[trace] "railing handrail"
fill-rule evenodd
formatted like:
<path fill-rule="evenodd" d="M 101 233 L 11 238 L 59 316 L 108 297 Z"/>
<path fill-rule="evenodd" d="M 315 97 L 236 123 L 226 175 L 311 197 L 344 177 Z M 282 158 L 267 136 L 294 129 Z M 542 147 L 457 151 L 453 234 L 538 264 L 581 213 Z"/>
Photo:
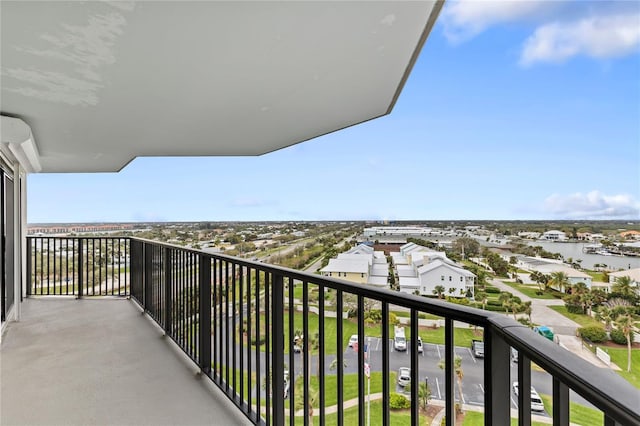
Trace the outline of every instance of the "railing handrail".
<path fill-rule="evenodd" d="M 609 371 L 604 370 L 572 354 L 533 332 L 527 327 L 504 315 L 439 300 L 358 284 L 332 277 L 328 277 L 219 253 L 210 253 L 199 249 L 187 248 L 173 244 L 134 237 L 109 236 L 105 237 L 64 237 L 26 236 L 30 239 L 47 238 L 94 239 L 126 239 L 194 254 L 271 274 L 275 277 L 283 277 L 379 301 L 420 312 L 424 312 L 486 328 L 517 350 L 523 352 L 527 358 L 539 365 L 556 378 L 621 424 L 633 424 L 640 420 L 638 392 L 630 383 Z"/>

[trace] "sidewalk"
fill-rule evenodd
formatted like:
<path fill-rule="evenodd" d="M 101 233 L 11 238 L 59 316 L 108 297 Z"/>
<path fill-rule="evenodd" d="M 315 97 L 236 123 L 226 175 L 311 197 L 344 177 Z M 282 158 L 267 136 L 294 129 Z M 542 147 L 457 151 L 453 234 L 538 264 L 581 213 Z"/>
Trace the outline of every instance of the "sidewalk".
<path fill-rule="evenodd" d="M 531 318 L 534 323 L 541 324 L 551 327 L 554 331 L 560 345 L 570 352 L 601 368 L 610 368 L 615 369 L 615 367 L 609 367 L 594 354 L 590 350 L 583 347 L 581 339 L 576 336 L 576 332 L 580 325 L 554 310 L 548 306 L 563 305 L 564 301 L 557 299 L 534 299 L 528 296 L 496 279 L 492 279 L 491 284 L 503 291 L 508 291 L 518 297 L 523 301 L 532 301 L 532 311 Z"/>

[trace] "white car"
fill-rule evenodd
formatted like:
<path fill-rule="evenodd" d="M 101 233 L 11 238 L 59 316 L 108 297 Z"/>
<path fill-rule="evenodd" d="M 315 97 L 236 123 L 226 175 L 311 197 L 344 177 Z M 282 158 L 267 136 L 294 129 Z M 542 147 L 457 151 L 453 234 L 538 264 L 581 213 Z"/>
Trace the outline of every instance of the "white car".
<path fill-rule="evenodd" d="M 358 335 L 352 335 L 350 338 L 348 343 L 348 347 L 354 347 L 354 346 L 358 341 Z"/>
<path fill-rule="evenodd" d="M 397 380 L 399 386 L 404 387 L 411 383 L 411 379 L 410 372 L 411 372 L 410 368 L 406 367 L 401 367 L 398 372 Z"/>
<path fill-rule="evenodd" d="M 531 399 L 531 411 L 543 412 L 546 411 L 542 400 L 532 385 L 531 387 L 530 395 Z M 518 382 L 513 382 L 513 390 L 516 396 L 518 396 L 519 388 Z"/>
<path fill-rule="evenodd" d="M 417 341 L 417 349 L 418 353 L 423 353 L 423 344 L 420 336 L 418 336 Z"/>

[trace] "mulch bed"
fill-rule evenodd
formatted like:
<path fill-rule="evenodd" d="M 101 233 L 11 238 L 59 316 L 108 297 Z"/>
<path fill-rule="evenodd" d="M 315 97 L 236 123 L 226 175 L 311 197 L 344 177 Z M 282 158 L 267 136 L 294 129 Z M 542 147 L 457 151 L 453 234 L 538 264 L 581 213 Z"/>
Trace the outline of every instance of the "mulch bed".
<path fill-rule="evenodd" d="M 623 345 L 617 344 L 611 341 L 605 341 L 607 342 L 597 343 L 598 346 L 603 346 L 612 348 L 627 349 L 627 345 L 625 344 Z M 631 345 L 632 349 L 640 349 L 640 342 L 635 342 Z"/>

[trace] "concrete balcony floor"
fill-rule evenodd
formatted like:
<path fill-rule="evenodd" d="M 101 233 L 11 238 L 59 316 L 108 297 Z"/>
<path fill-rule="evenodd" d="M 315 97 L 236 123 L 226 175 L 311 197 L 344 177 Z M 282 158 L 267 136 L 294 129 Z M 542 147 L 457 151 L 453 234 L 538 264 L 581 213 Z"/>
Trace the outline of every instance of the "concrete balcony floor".
<path fill-rule="evenodd" d="M 162 332 L 134 303 L 125 299 L 30 299 L 22 303 L 22 321 L 8 324 L 2 340 L 0 355 L 1 402 L 0 409 L 0 425 L 144 425 L 195 425 L 206 424 L 225 425 L 248 424 L 247 420 L 208 379 L 197 374 L 198 369 Z"/>

